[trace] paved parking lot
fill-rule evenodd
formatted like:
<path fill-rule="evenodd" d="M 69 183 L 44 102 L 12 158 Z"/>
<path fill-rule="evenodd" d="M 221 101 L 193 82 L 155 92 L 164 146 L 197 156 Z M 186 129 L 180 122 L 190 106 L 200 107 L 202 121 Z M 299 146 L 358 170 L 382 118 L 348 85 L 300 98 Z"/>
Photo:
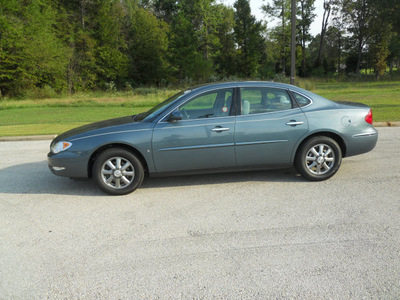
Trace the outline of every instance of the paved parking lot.
<path fill-rule="evenodd" d="M 268 298 L 337 299 L 400 298 L 400 128 L 379 128 L 380 138 L 377 146 L 371 153 L 344 159 L 340 171 L 329 181 L 313 183 L 296 176 L 293 170 L 193 176 L 147 179 L 139 190 L 127 196 L 113 197 L 105 195 L 88 180 L 77 181 L 54 176 L 48 169 L 45 161 L 50 141 L 0 142 L 0 299 L 264 299 Z"/>

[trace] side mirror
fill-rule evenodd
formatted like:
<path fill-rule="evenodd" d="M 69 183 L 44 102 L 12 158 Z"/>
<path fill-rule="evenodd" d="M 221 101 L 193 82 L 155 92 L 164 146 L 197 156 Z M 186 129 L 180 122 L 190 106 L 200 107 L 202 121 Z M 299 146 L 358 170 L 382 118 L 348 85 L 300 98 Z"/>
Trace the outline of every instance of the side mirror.
<path fill-rule="evenodd" d="M 170 115 L 168 119 L 169 122 L 175 122 L 181 120 L 182 120 L 183 116 L 182 117 L 182 112 L 180 110 L 177 110 L 173 111 Z"/>

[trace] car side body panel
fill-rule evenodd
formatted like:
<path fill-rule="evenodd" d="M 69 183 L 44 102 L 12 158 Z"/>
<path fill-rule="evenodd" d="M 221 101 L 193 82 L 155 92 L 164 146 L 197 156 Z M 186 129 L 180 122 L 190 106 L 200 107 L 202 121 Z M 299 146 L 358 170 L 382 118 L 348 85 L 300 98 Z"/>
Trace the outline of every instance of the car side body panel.
<path fill-rule="evenodd" d="M 193 169 L 196 170 L 227 167 L 233 167 L 236 165 L 234 145 L 234 139 L 235 135 L 234 128 L 235 117 L 232 116 L 218 118 L 186 120 L 175 122 L 160 122 L 155 125 L 153 135 L 153 157 L 157 172 L 161 173 L 166 172 L 181 171 Z"/>
<path fill-rule="evenodd" d="M 364 120 L 369 108 L 365 106 L 339 103 L 333 102 L 311 92 L 289 85 L 266 82 L 235 82 L 202 86 L 191 89 L 153 120 L 149 121 L 136 122 L 131 116 L 94 123 L 71 130 L 55 138 L 51 145 L 61 141 L 71 142 L 72 146 L 67 150 L 56 154 L 50 151 L 48 155 L 48 164 L 53 174 L 70 177 L 88 177 L 90 173 L 90 165 L 100 150 L 117 145 L 139 152 L 150 175 L 155 175 L 179 172 L 201 172 L 243 169 L 270 168 L 279 165 L 293 164 L 299 147 L 312 136 L 325 133 L 332 134 L 342 142 L 345 156 L 357 155 L 372 150 L 377 142 L 378 134 L 375 128 Z M 213 90 L 254 86 L 277 88 L 301 94 L 310 99 L 310 104 L 300 108 L 296 107 L 288 110 L 248 115 L 240 115 L 239 111 L 230 116 L 216 118 L 167 122 L 167 118 L 175 108 L 197 95 Z M 239 105 L 239 97 L 235 97 L 235 108 Z M 221 131 L 212 131 L 216 128 L 229 129 Z M 289 122 L 300 122 L 292 126 Z"/>
<path fill-rule="evenodd" d="M 308 121 L 304 114 L 299 108 L 263 114 L 237 116 L 235 146 L 238 166 L 260 165 L 290 163 L 292 150 L 300 138 L 306 134 L 308 130 Z M 298 125 L 288 125 L 291 124 L 296 124 L 296 121 Z"/>

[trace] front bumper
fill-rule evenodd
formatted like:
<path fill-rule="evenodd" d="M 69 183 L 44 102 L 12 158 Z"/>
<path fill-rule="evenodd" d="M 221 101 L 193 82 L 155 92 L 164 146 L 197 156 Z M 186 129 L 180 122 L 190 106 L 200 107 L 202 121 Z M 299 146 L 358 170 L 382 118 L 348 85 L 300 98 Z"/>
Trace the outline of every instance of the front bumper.
<path fill-rule="evenodd" d="M 61 152 L 57 154 L 50 152 L 48 153 L 47 158 L 48 166 L 52 173 L 59 176 L 72 177 L 88 177 L 88 165 L 89 157 L 86 155 L 82 155 L 82 153 L 77 153 L 65 151 L 66 152 Z"/>

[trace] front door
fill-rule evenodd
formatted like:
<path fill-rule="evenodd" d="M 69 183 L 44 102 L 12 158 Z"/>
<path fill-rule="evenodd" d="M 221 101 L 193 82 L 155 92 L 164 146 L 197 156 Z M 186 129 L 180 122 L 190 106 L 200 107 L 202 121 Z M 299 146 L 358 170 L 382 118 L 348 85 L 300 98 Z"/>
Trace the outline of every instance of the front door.
<path fill-rule="evenodd" d="M 182 114 L 182 120 L 169 122 L 167 117 L 163 119 L 155 125 L 153 136 L 153 156 L 156 169 L 158 173 L 167 172 L 212 169 L 231 167 L 236 166 L 234 147 L 234 129 L 235 117 L 232 112 L 232 103 L 233 89 L 223 89 L 204 93 L 194 97 L 177 108 Z"/>

